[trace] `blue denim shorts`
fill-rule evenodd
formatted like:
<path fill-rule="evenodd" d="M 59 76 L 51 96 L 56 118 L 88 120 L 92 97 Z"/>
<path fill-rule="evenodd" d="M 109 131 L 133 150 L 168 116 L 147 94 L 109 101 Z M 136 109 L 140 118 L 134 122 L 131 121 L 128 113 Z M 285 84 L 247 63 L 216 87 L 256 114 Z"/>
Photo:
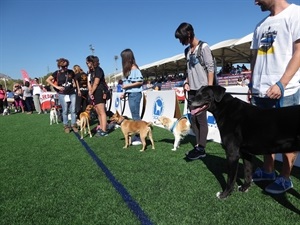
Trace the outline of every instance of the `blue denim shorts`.
<path fill-rule="evenodd" d="M 252 104 L 261 108 L 276 108 L 276 107 L 278 104 L 279 99 L 262 98 L 253 96 L 255 97 L 252 97 L 251 102 Z M 283 97 L 283 103 L 281 107 L 285 107 L 289 106 L 298 105 L 300 104 L 300 89 L 298 89 L 298 90 L 295 94 Z"/>

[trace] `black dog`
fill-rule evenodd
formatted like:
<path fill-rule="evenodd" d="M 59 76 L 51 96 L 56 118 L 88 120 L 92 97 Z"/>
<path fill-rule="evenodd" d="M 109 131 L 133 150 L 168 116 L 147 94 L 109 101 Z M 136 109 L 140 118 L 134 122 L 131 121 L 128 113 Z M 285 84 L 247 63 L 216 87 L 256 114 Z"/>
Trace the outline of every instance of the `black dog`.
<path fill-rule="evenodd" d="M 294 106 L 270 109 L 261 109 L 237 98 L 232 97 L 229 93 L 225 93 L 226 89 L 220 86 L 206 86 L 201 88 L 197 91 L 195 96 L 191 101 L 192 106 L 197 107 L 190 112 L 195 115 L 200 113 L 204 110 L 207 110 L 213 114 L 216 120 L 220 133 L 222 143 L 226 154 L 226 158 L 228 165 L 228 176 L 225 191 L 217 193 L 217 197 L 221 199 L 225 198 L 233 192 L 237 176 L 238 164 L 239 158 L 243 159 L 245 179 L 243 185 L 238 190 L 244 192 L 250 187 L 252 179 L 252 155 L 261 155 L 275 153 L 283 153 L 299 151 L 300 147 L 300 106 Z M 287 123 L 288 120 L 293 122 Z"/>

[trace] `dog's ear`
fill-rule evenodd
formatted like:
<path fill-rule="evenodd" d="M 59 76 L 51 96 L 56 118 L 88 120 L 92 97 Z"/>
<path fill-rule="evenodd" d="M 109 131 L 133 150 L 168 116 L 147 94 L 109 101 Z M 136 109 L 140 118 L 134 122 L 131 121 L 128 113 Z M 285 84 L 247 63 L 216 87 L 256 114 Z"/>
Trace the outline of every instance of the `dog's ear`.
<path fill-rule="evenodd" d="M 210 86 L 213 88 L 214 96 L 216 102 L 220 102 L 225 94 L 226 90 L 224 87 L 220 86 Z"/>
<path fill-rule="evenodd" d="M 116 115 L 119 116 L 120 115 L 117 109 L 116 111 Z"/>
<path fill-rule="evenodd" d="M 162 119 L 162 123 L 163 125 L 167 124 L 168 121 L 167 118 L 163 117 Z"/>

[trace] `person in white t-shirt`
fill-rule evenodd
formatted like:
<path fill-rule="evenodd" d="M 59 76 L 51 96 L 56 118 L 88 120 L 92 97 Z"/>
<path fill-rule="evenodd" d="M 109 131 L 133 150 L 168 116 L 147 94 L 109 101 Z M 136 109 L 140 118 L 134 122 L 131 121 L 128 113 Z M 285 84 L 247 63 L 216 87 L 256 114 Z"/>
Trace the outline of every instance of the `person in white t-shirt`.
<path fill-rule="evenodd" d="M 290 106 L 299 104 L 300 92 L 300 68 L 300 6 L 294 4 L 290 4 L 285 0 L 255 0 L 255 4 L 261 7 L 261 11 L 270 11 L 270 14 L 257 25 L 253 35 L 253 39 L 251 47 L 254 53 L 251 65 L 252 77 L 252 82 L 248 85 L 252 96 L 251 103 L 262 108 L 270 108 Z M 276 177 L 274 169 L 274 155 L 265 155 L 263 168 L 257 168 L 252 177 L 253 181 L 272 180 L 276 180 L 265 188 L 266 192 L 274 194 L 281 194 L 293 187 L 290 175 L 297 153 L 293 152 L 294 153 L 282 154 L 283 164 L 280 175 Z"/>
<path fill-rule="evenodd" d="M 33 100 L 35 109 L 38 113 L 39 114 L 41 114 L 42 110 L 41 111 L 40 96 L 43 88 L 42 84 L 39 83 L 39 79 L 38 78 L 34 78 L 34 79 L 32 83 Z"/>

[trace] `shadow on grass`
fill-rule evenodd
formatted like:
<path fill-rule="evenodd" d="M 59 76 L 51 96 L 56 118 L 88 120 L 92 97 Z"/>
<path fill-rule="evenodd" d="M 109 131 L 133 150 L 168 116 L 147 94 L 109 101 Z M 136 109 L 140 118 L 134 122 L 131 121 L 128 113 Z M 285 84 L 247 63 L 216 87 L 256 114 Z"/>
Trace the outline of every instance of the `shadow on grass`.
<path fill-rule="evenodd" d="M 267 186 L 271 183 L 268 181 L 261 181 L 259 182 L 255 182 L 256 185 L 262 189 L 262 193 L 271 197 L 280 204 L 290 210 L 298 214 L 300 214 L 300 209 L 299 209 L 292 204 L 288 199 L 287 196 L 288 194 L 292 195 L 296 198 L 300 200 L 300 193 L 298 192 L 293 188 L 289 190 L 285 193 L 281 194 L 270 194 L 265 191 L 266 186 Z M 299 178 L 300 170 L 300 168 L 294 166 L 291 172 L 291 176 L 298 178 Z M 280 171 L 282 167 L 282 162 L 276 160 L 274 165 L 276 169 L 276 170 Z M 261 165 L 263 164 L 261 161 Z"/>
<path fill-rule="evenodd" d="M 190 135 L 187 135 L 187 136 L 183 138 L 180 142 L 180 145 L 189 144 L 190 142 L 191 146 L 194 146 L 195 144 L 195 137 Z M 169 143 L 173 145 L 174 143 L 174 139 L 175 141 L 174 137 L 170 138 L 167 138 L 161 139 L 157 142 L 160 142 Z"/>
<path fill-rule="evenodd" d="M 300 199 L 300 194 L 295 189 L 291 189 L 286 192 L 287 193 L 279 194 L 270 194 L 268 193 L 264 190 L 266 186 L 267 186 L 271 183 L 268 181 L 262 181 L 258 182 L 255 182 L 255 186 L 256 185 L 261 188 L 261 190 L 262 194 L 267 195 L 271 197 L 280 204 L 286 208 L 292 211 L 297 214 L 300 214 L 300 209 L 299 209 L 295 206 L 288 200 L 287 195 L 290 194 L 294 196 L 295 198 Z"/>
<path fill-rule="evenodd" d="M 215 176 L 223 190 L 224 190 L 226 186 L 227 176 L 227 164 L 226 159 L 214 154 L 206 154 L 206 157 L 201 159 L 211 173 Z M 271 197 L 280 204 L 286 208 L 300 215 L 300 210 L 287 199 L 287 194 L 292 194 L 295 198 L 300 199 L 300 193 L 293 189 L 288 190 L 285 194 L 271 195 L 264 191 L 265 187 L 271 183 L 267 181 L 262 181 L 254 183 L 261 189 L 262 194 L 267 195 Z M 239 164 L 237 178 L 237 182 L 236 180 L 237 185 L 241 185 L 243 183 L 244 175 L 243 168 L 243 164 L 240 162 Z M 257 157 L 253 157 L 253 166 L 254 170 L 257 166 L 262 166 L 263 162 Z M 298 177 L 300 170 L 300 168 L 294 167 L 292 171 L 291 175 Z M 283 163 L 275 160 L 275 169 L 281 169 Z M 188 162 L 194 161 L 186 158 L 183 158 Z M 251 187 L 250 189 L 249 191 L 251 191 Z"/>

